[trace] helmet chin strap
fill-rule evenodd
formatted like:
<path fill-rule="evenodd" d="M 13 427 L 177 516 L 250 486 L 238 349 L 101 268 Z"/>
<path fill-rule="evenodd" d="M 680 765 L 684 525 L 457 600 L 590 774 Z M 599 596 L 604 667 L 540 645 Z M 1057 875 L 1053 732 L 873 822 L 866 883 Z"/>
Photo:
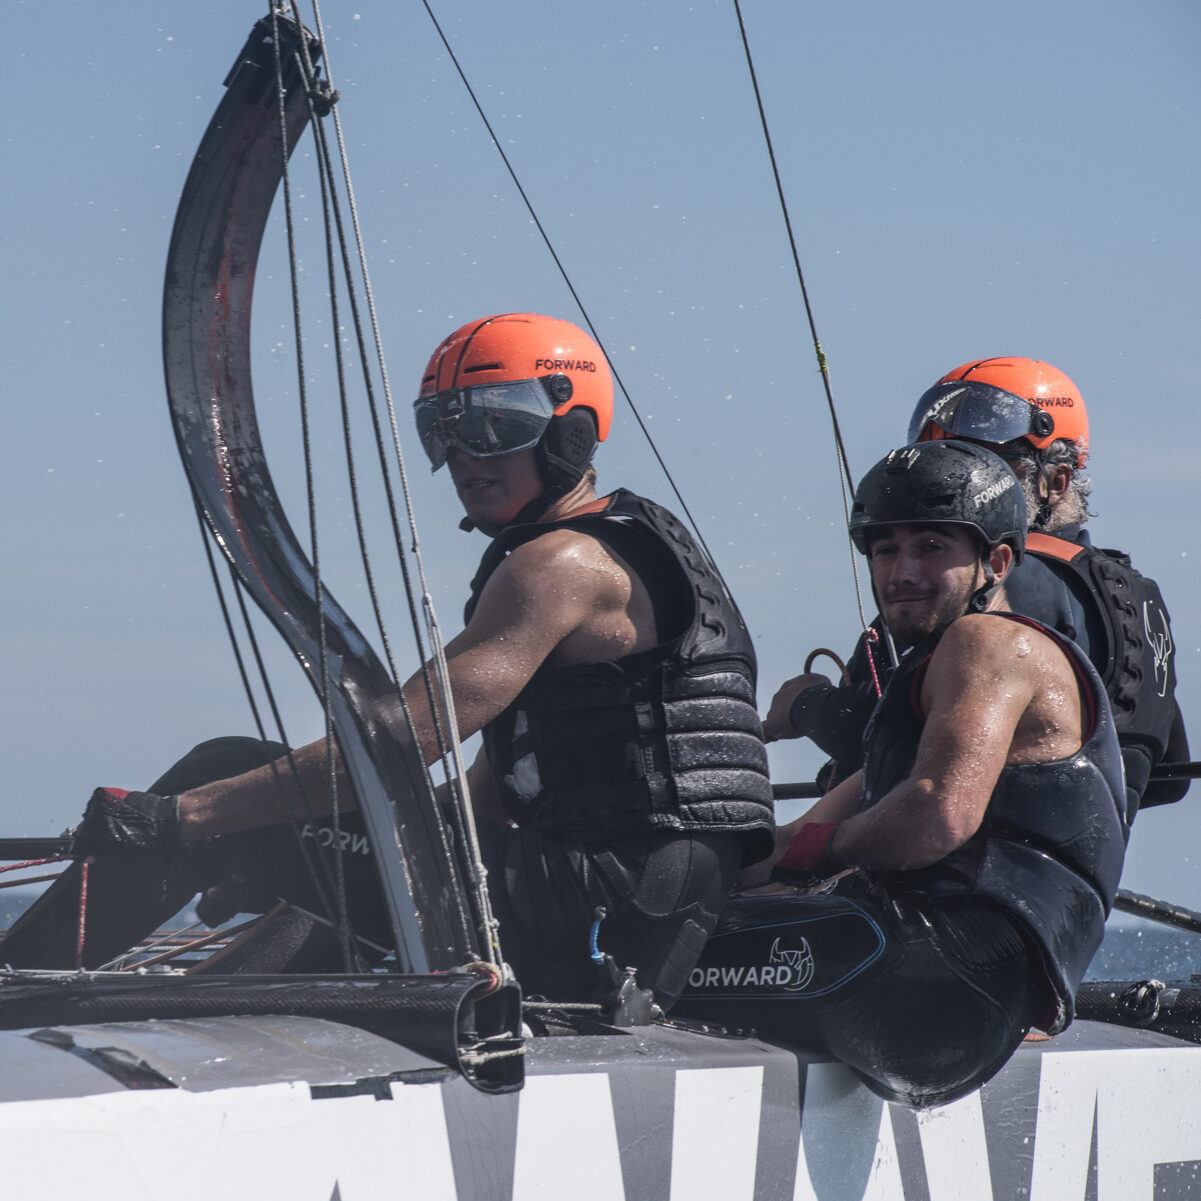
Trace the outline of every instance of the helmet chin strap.
<path fill-rule="evenodd" d="M 981 560 L 981 565 L 984 575 L 984 584 L 973 593 L 967 608 L 967 613 L 982 613 L 986 611 L 1000 585 L 992 568 L 986 553 Z"/>
<path fill-rule="evenodd" d="M 459 527 L 466 532 L 478 529 L 489 537 L 494 537 L 510 526 L 538 521 L 554 503 L 572 491 L 584 476 L 597 446 L 596 419 L 589 410 L 579 409 L 553 419 L 534 448 L 536 469 L 543 484 L 543 490 L 510 520 L 502 525 L 485 525 L 464 517 Z"/>
<path fill-rule="evenodd" d="M 547 486 L 539 496 L 525 505 L 510 521 L 500 524 L 476 522 L 466 516 L 459 522 L 459 528 L 466 533 L 477 529 L 488 537 L 493 538 L 511 526 L 532 522 L 539 519 L 562 493 L 561 491 L 556 495 L 549 495 L 556 490 Z"/>
<path fill-rule="evenodd" d="M 466 533 L 477 529 L 491 539 L 507 528 L 539 520 L 555 502 L 570 491 L 574 484 L 569 486 L 564 480 L 554 483 L 546 481 L 548 473 L 544 460 L 543 448 L 540 443 L 536 450 L 535 460 L 539 475 L 544 483 L 542 492 L 520 509 L 512 519 L 501 524 L 481 523 L 464 516 L 458 527 Z M 583 476 L 582 470 L 579 479 Z"/>

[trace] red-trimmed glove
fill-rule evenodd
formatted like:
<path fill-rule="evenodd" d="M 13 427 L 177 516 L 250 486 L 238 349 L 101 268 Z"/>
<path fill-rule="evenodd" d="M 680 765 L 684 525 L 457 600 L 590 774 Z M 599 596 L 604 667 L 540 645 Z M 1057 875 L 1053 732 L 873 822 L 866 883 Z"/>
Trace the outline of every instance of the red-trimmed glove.
<path fill-rule="evenodd" d="M 791 841 L 785 853 L 775 866 L 771 878 L 780 882 L 806 884 L 818 882 L 840 873 L 846 866 L 834 857 L 831 851 L 831 843 L 840 823 L 830 822 L 811 822 L 803 825 Z"/>
<path fill-rule="evenodd" d="M 73 833 L 71 853 L 78 856 L 146 855 L 154 853 L 169 854 L 182 847 L 179 832 L 178 798 L 112 788 L 97 788 L 89 800 L 82 820 Z"/>

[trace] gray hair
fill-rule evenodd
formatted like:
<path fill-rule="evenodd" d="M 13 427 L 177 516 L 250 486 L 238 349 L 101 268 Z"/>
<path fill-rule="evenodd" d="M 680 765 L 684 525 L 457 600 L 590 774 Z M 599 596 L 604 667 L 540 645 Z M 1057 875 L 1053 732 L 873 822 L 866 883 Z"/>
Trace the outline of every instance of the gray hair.
<path fill-rule="evenodd" d="M 1030 528 L 1050 533 L 1072 524 L 1084 524 L 1089 518 L 1088 498 L 1092 490 L 1092 478 L 1076 468 L 1084 449 L 1080 442 L 1066 439 L 1056 439 L 1042 451 L 1033 451 L 1022 457 L 1028 465 L 1020 480 L 1026 498 Z M 1045 522 L 1039 522 L 1038 518 L 1044 502 L 1039 495 L 1039 479 L 1043 468 L 1065 463 L 1072 469 L 1068 490 Z"/>

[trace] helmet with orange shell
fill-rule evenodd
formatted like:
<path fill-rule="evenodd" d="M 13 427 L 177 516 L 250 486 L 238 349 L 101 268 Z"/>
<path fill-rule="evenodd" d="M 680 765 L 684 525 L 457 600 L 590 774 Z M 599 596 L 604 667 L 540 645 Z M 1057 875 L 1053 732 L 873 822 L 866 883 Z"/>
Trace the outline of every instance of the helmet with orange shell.
<path fill-rule="evenodd" d="M 1043 451 L 1062 438 L 1074 446 L 1073 469 L 1083 468 L 1088 456 L 1088 416 L 1080 391 L 1066 374 L 1046 362 L 1022 357 L 995 357 L 963 363 L 939 379 L 919 400 L 910 423 L 908 434 L 909 443 L 946 438 L 966 438 L 996 446 L 1021 439 L 1037 451 Z"/>
<path fill-rule="evenodd" d="M 570 322 L 538 314 L 505 313 L 470 321 L 453 332 L 436 348 L 427 365 L 414 408 L 419 437 L 435 471 L 442 466 L 453 447 L 473 457 L 500 456 L 533 447 L 546 487 L 538 502 L 542 509 L 575 487 L 583 477 L 599 442 L 607 438 L 613 411 L 613 384 L 604 352 L 592 337 Z"/>

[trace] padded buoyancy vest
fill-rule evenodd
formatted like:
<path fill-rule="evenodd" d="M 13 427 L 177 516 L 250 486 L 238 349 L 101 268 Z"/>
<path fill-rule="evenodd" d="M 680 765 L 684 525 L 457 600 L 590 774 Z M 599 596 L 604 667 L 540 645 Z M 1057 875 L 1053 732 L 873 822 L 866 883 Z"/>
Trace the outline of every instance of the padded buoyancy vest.
<path fill-rule="evenodd" d="M 1122 764 L 1112 717 L 1098 673 L 1076 646 L 1034 620 L 1007 613 L 995 614 L 1034 627 L 1050 636 L 1071 660 L 1088 700 L 1084 745 L 1069 757 L 1044 763 L 1003 767 L 979 830 L 961 847 L 925 869 L 871 873 L 888 891 L 918 893 L 937 898 L 973 897 L 990 900 L 1021 921 L 1038 943 L 1058 1008 L 1049 1033 L 1059 1032 L 1072 1020 L 1076 990 L 1100 942 L 1121 875 L 1127 834 Z M 941 635 L 936 633 L 913 649 L 900 663 L 867 727 L 862 807 L 869 808 L 911 773 L 924 724 L 918 700 L 923 675 Z"/>
<path fill-rule="evenodd" d="M 1143 742 L 1150 748 L 1156 760 L 1164 755 L 1175 713 L 1174 693 L 1176 682 L 1175 657 L 1169 617 L 1157 584 L 1134 569 L 1128 556 L 1119 551 L 1099 548 L 1037 532 L 1028 535 L 1027 550 L 1053 566 L 1070 569 L 1093 597 L 1105 623 L 1106 647 L 1093 649 L 1093 660 L 1111 702 L 1115 723 L 1120 739 Z"/>
<path fill-rule="evenodd" d="M 756 663 L 751 638 L 722 580 L 686 530 L 668 510 L 621 489 L 595 509 L 554 522 L 523 524 L 505 529 L 491 543 L 474 578 L 466 615 L 468 621 L 488 578 L 512 549 L 555 529 L 570 529 L 593 536 L 621 557 L 642 580 L 654 603 L 661 644 L 618 660 L 539 669 L 511 705 L 484 729 L 485 746 L 508 813 L 513 820 L 566 842 L 604 842 L 660 831 L 742 832 L 744 863 L 771 853 L 774 822 L 769 770 L 755 700 Z"/>
<path fill-rule="evenodd" d="M 1089 653 L 1108 694 L 1127 770 L 1127 781 L 1131 791 L 1131 820 L 1140 800 L 1149 805 L 1177 800 L 1187 789 L 1187 783 L 1147 789 L 1150 768 L 1164 759 L 1175 724 L 1179 723 L 1179 709 L 1175 697 L 1176 675 L 1174 646 L 1169 617 L 1157 584 L 1134 569 L 1125 553 L 1036 532 L 1029 534 L 1026 549 L 1056 571 L 1068 573 L 1090 600 L 1100 619 L 1101 636 L 1090 638 Z"/>

